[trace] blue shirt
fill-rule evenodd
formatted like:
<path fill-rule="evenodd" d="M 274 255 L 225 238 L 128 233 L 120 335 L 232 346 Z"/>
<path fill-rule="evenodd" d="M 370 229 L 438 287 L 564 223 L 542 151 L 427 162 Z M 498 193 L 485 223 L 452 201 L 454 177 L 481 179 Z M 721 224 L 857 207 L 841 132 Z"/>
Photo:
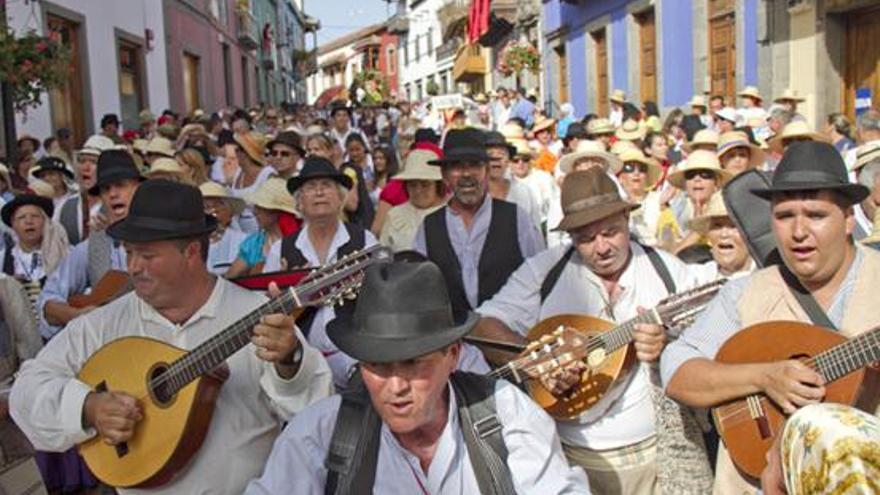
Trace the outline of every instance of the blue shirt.
<path fill-rule="evenodd" d="M 510 112 L 510 118 L 519 118 L 523 120 L 526 128 L 531 128 L 534 123 L 534 114 L 535 106 L 532 102 L 525 98 L 519 98 L 514 104 Z"/>

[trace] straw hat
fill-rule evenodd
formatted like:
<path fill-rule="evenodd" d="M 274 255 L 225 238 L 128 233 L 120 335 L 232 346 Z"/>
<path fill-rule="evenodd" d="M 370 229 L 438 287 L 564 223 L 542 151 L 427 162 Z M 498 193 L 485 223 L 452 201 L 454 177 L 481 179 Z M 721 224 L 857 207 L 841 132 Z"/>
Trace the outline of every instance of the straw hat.
<path fill-rule="evenodd" d="M 231 195 L 227 188 L 222 185 L 215 182 L 208 181 L 198 186 L 203 198 L 218 198 L 224 200 L 231 208 L 233 215 L 237 215 L 241 213 L 245 206 L 245 203 L 243 199 Z"/>
<path fill-rule="evenodd" d="M 520 126 L 514 123 L 509 123 L 502 126 L 499 131 L 509 144 L 515 148 L 515 153 L 513 156 L 525 155 L 530 157 L 536 154 L 534 150 L 529 146 L 526 138 L 524 129 Z"/>
<path fill-rule="evenodd" d="M 755 168 L 761 166 L 765 161 L 765 156 L 760 147 L 755 145 L 749 141 L 745 133 L 737 131 L 725 132 L 720 136 L 717 149 L 718 160 L 723 162 L 723 156 L 727 153 L 735 148 L 745 147 L 749 149 L 750 157 L 749 168 Z"/>
<path fill-rule="evenodd" d="M 702 95 L 694 95 L 688 103 L 687 101 L 687 106 L 692 107 L 698 107 L 707 108 L 705 100 Z"/>
<path fill-rule="evenodd" d="M 642 151 L 636 148 L 625 149 L 620 155 L 619 159 L 621 163 L 621 167 L 614 174 L 618 174 L 622 172 L 622 167 L 628 162 L 637 162 L 647 166 L 647 187 L 651 188 L 657 183 L 662 175 L 662 168 L 655 160 L 644 155 Z"/>
<path fill-rule="evenodd" d="M 856 161 L 852 168 L 853 172 L 860 169 L 873 160 L 880 159 L 880 142 L 876 142 L 868 143 L 856 148 Z"/>
<path fill-rule="evenodd" d="M 868 237 L 864 238 L 861 242 L 865 244 L 880 243 L 880 209 L 875 213 L 874 218 L 872 233 Z"/>
<path fill-rule="evenodd" d="M 718 133 L 710 129 L 701 129 L 695 133 L 693 140 L 687 143 L 685 143 L 683 147 L 685 151 L 692 152 L 695 146 L 702 145 L 710 145 L 716 148 L 718 147 L 720 138 Z"/>
<path fill-rule="evenodd" d="M 826 136 L 811 130 L 806 122 L 802 121 L 792 121 L 784 126 L 781 133 L 768 140 L 768 146 L 770 150 L 778 153 L 782 153 L 784 149 L 784 141 L 791 139 L 802 138 L 807 138 L 810 140 L 819 142 L 830 143 L 830 139 Z"/>
<path fill-rule="evenodd" d="M 552 128 L 556 123 L 556 119 L 548 118 L 544 116 L 540 116 L 536 121 L 532 129 L 531 134 L 536 135 L 540 131 L 546 129 L 551 129 L 552 133 Z"/>
<path fill-rule="evenodd" d="M 774 99 L 774 102 L 781 103 L 786 101 L 801 102 L 805 101 L 805 98 L 797 94 L 798 93 L 790 88 L 785 88 L 781 95 L 780 95 Z"/>
<path fill-rule="evenodd" d="M 82 148 L 77 153 L 81 155 L 85 154 L 86 155 L 99 156 L 102 151 L 112 148 L 114 146 L 114 142 L 109 138 L 99 134 L 95 134 L 87 139 Z"/>
<path fill-rule="evenodd" d="M 159 136 L 157 136 L 150 140 L 145 150 L 145 154 L 158 154 L 170 158 L 174 158 L 175 154 L 175 150 L 173 144 L 169 139 Z"/>
<path fill-rule="evenodd" d="M 293 199 L 292 195 L 288 192 L 287 183 L 284 179 L 273 177 L 268 179 L 256 190 L 245 194 L 243 199 L 248 203 L 255 206 L 269 210 L 281 211 L 293 214 L 295 213 Z"/>
<path fill-rule="evenodd" d="M 634 149 L 638 150 L 639 148 L 633 142 L 624 140 L 618 140 L 612 144 L 610 151 L 613 154 L 619 157 L 621 154 L 627 150 Z"/>
<path fill-rule="evenodd" d="M 616 130 L 615 135 L 619 140 L 625 140 L 632 141 L 644 139 L 647 132 L 646 127 L 640 124 L 640 122 L 633 120 L 627 120 Z"/>
<path fill-rule="evenodd" d="M 615 174 L 619 172 L 623 164 L 618 157 L 606 151 L 605 147 L 601 142 L 590 140 L 583 140 L 578 142 L 576 149 L 571 153 L 562 156 L 559 162 L 559 170 L 565 174 L 569 173 L 576 162 L 584 158 L 596 158 L 604 161 L 605 165 L 604 169 L 606 172 L 610 170 Z"/>
<path fill-rule="evenodd" d="M 437 154 L 428 150 L 417 149 L 410 152 L 407 156 L 403 166 L 403 170 L 392 178 L 403 181 L 414 180 L 442 181 L 442 174 L 440 168 L 428 164 L 429 160 L 434 160 L 438 158 Z"/>
<path fill-rule="evenodd" d="M 595 118 L 590 120 L 587 127 L 587 134 L 592 137 L 594 136 L 606 134 L 615 134 L 615 128 L 608 118 Z"/>
<path fill-rule="evenodd" d="M 204 137 L 208 135 L 204 126 L 204 125 L 197 123 L 192 123 L 184 126 L 181 131 L 181 135 L 191 134 L 195 136 L 200 136 Z"/>
<path fill-rule="evenodd" d="M 610 101 L 615 102 L 621 104 L 626 103 L 626 95 L 624 91 L 619 89 L 614 89 L 609 99 Z"/>
<path fill-rule="evenodd" d="M 736 124 L 738 121 L 738 115 L 735 109 L 731 107 L 723 107 L 723 108 L 715 112 L 715 116 L 733 123 Z"/>
<path fill-rule="evenodd" d="M 674 186 L 680 189 L 684 189 L 685 183 L 685 176 L 687 172 L 697 170 L 709 170 L 715 173 L 719 180 L 719 188 L 728 182 L 732 176 L 729 172 L 722 169 L 716 153 L 705 150 L 695 150 L 690 154 L 685 162 L 679 164 L 675 171 L 669 174 L 668 181 Z"/>
<path fill-rule="evenodd" d="M 763 101 L 763 98 L 760 93 L 758 89 L 754 86 L 745 86 L 736 96 L 745 97 L 750 97 L 758 100 Z"/>
<path fill-rule="evenodd" d="M 242 133 L 236 133 L 233 138 L 236 142 L 252 160 L 260 165 L 265 165 L 265 143 L 262 136 L 253 132 L 246 132 Z"/>
<path fill-rule="evenodd" d="M 474 96 L 473 100 L 478 103 L 484 103 L 488 102 L 488 99 L 485 93 L 481 92 Z"/>
<path fill-rule="evenodd" d="M 149 140 L 141 138 L 137 138 L 132 143 L 132 147 L 134 150 L 142 155 L 146 153 L 146 150 L 149 144 Z"/>
<path fill-rule="evenodd" d="M 714 218 L 730 218 L 723 200 L 722 192 L 716 192 L 710 199 L 706 208 L 702 215 L 692 218 L 688 223 L 688 228 L 702 235 L 706 234 L 711 226 L 711 223 Z"/>
<path fill-rule="evenodd" d="M 150 167 L 150 169 L 144 172 L 144 176 L 151 178 L 155 175 L 160 173 L 171 174 L 181 178 L 185 175 L 185 171 L 176 160 L 171 158 L 162 157 L 155 160 Z"/>

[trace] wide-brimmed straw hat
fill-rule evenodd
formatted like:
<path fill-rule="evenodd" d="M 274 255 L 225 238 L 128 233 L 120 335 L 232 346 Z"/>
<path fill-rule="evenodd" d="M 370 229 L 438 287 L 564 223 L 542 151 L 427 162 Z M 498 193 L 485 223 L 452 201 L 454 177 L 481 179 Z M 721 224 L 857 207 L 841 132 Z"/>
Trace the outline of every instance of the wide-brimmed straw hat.
<path fill-rule="evenodd" d="M 744 133 L 739 131 L 724 132 L 719 138 L 717 152 L 719 160 L 723 162 L 724 155 L 734 149 L 743 147 L 748 149 L 750 158 L 749 164 L 749 168 L 755 168 L 761 166 L 765 161 L 765 155 L 763 151 L 760 147 L 752 143 L 748 140 L 748 136 Z"/>
<path fill-rule="evenodd" d="M 137 190 L 132 199 L 128 215 L 107 228 L 108 235 L 117 240 L 132 242 L 147 242 L 201 236 L 216 230 L 217 220 L 214 216 L 205 214 L 202 196 L 198 189 L 192 186 L 162 179 L 145 181 Z"/>
<path fill-rule="evenodd" d="M 688 224 L 688 228 L 704 236 L 709 231 L 713 219 L 718 218 L 730 218 L 723 199 L 722 193 L 719 191 L 712 195 L 704 212 L 700 215 L 689 220 Z"/>
<path fill-rule="evenodd" d="M 242 212 L 245 206 L 245 201 L 241 198 L 232 195 L 226 187 L 216 182 L 209 181 L 199 185 L 199 189 L 202 194 L 203 198 L 216 198 L 224 200 L 229 205 L 233 215 L 237 215 Z"/>
<path fill-rule="evenodd" d="M 876 142 L 867 143 L 857 148 L 856 149 L 856 160 L 851 169 L 855 171 L 860 169 L 873 160 L 880 159 L 880 142 L 874 141 Z"/>
<path fill-rule="evenodd" d="M 679 164 L 675 171 L 669 174 L 668 181 L 674 186 L 680 189 L 684 189 L 685 183 L 685 176 L 688 172 L 696 170 L 708 170 L 714 172 L 718 180 L 718 187 L 719 189 L 731 179 L 733 174 L 721 168 L 719 160 L 716 153 L 705 150 L 695 150 L 690 154 L 685 162 Z"/>
<path fill-rule="evenodd" d="M 547 129 L 550 129 L 552 133 L 552 127 L 556 125 L 556 120 L 545 116 L 539 116 L 532 127 L 531 134 L 536 135 L 540 131 Z"/>
<path fill-rule="evenodd" d="M 592 139 L 596 136 L 603 135 L 614 134 L 616 129 L 609 119 L 605 118 L 595 118 L 590 120 L 587 126 L 587 133 Z"/>
<path fill-rule="evenodd" d="M 243 198 L 248 204 L 268 210 L 282 211 L 293 214 L 295 213 L 293 198 L 287 188 L 287 184 L 285 180 L 277 177 L 273 177 L 268 179 L 254 191 L 245 194 Z"/>
<path fill-rule="evenodd" d="M 790 88 L 785 88 L 782 93 L 774 99 L 774 102 L 779 103 L 786 102 L 784 101 L 804 102 L 805 98 L 797 94 L 798 93 Z"/>
<path fill-rule="evenodd" d="M 647 133 L 647 128 L 638 121 L 629 119 L 623 122 L 621 126 L 615 132 L 615 136 L 620 140 L 636 141 L 637 140 L 643 140 Z"/>
<path fill-rule="evenodd" d="M 569 231 L 595 222 L 621 212 L 630 212 L 640 205 L 627 202 L 621 197 L 618 186 L 614 181 L 605 171 L 595 167 L 584 171 L 573 172 L 566 175 L 561 188 L 561 203 L 564 216 L 561 222 L 552 230 L 559 231 Z"/>
<path fill-rule="evenodd" d="M 690 107 L 698 107 L 707 108 L 707 105 L 703 96 L 699 95 L 693 95 L 690 101 L 688 101 L 686 105 Z"/>
<path fill-rule="evenodd" d="M 327 335 L 339 350 L 359 361 L 374 363 L 405 361 L 439 350 L 459 340 L 471 331 L 480 318 L 472 311 L 454 316 L 444 276 L 436 265 L 430 262 L 412 263 L 397 262 L 370 266 L 365 272 L 363 286 L 353 312 L 339 316 L 327 325 Z"/>
<path fill-rule="evenodd" d="M 609 99 L 610 101 L 615 102 L 621 104 L 626 103 L 626 95 L 624 91 L 619 89 L 614 89 Z"/>
<path fill-rule="evenodd" d="M 760 93 L 757 87 L 753 86 L 747 86 L 737 93 L 737 96 L 742 97 L 750 97 L 758 100 L 763 101 L 763 98 Z"/>
<path fill-rule="evenodd" d="M 611 145 L 610 152 L 616 156 L 620 157 L 621 154 L 628 150 L 634 149 L 638 150 L 639 148 L 636 144 L 631 141 L 623 140 L 617 140 Z"/>
<path fill-rule="evenodd" d="M 604 161 L 605 165 L 604 170 L 617 174 L 623 163 L 613 154 L 606 151 L 605 146 L 601 142 L 590 140 L 581 140 L 578 144 L 574 151 L 562 156 L 559 161 L 559 168 L 562 173 L 569 173 L 576 162 L 584 158 L 596 158 Z"/>
<path fill-rule="evenodd" d="M 78 152 L 79 155 L 91 155 L 97 157 L 105 150 L 113 148 L 116 144 L 109 138 L 100 134 L 96 134 L 88 138 Z"/>
<path fill-rule="evenodd" d="M 252 160 L 260 165 L 265 165 L 265 149 L 263 136 L 257 134 L 253 132 L 245 132 L 241 133 L 237 133 L 233 136 L 235 141 L 250 158 Z"/>
<path fill-rule="evenodd" d="M 709 129 L 701 129 L 695 133 L 693 139 L 683 145 L 684 151 L 692 152 L 697 145 L 709 145 L 716 149 L 719 145 L 720 137 L 716 131 Z"/>
<path fill-rule="evenodd" d="M 809 125 L 803 121 L 792 121 L 785 125 L 780 133 L 767 141 L 769 149 L 778 153 L 783 153 L 785 146 L 785 141 L 791 139 L 805 138 L 817 142 L 830 143 L 830 139 L 826 136 L 810 129 Z"/>
<path fill-rule="evenodd" d="M 786 150 L 772 177 L 771 185 L 768 189 L 752 190 L 753 194 L 766 199 L 772 199 L 773 193 L 826 190 L 834 191 L 842 195 L 851 204 L 859 203 L 870 194 L 870 190 L 863 185 L 850 182 L 846 166 L 839 152 L 831 144 L 815 141 L 793 142 Z"/>
<path fill-rule="evenodd" d="M 735 109 L 731 107 L 723 107 L 723 108 L 715 112 L 715 116 L 724 120 L 731 122 L 735 124 L 739 121 L 739 117 Z"/>
<path fill-rule="evenodd" d="M 428 150 L 417 149 L 410 152 L 407 156 L 404 163 L 403 170 L 392 178 L 403 181 L 416 180 L 443 181 L 442 174 L 439 168 L 435 166 L 431 166 L 429 162 L 437 158 L 437 154 Z"/>
<path fill-rule="evenodd" d="M 641 150 L 636 147 L 632 147 L 624 150 L 620 153 L 619 158 L 622 166 L 614 174 L 618 174 L 622 172 L 623 165 L 629 162 L 637 162 L 647 166 L 647 188 L 649 189 L 657 183 L 662 175 L 663 170 L 657 161 L 652 158 L 646 156 Z"/>
<path fill-rule="evenodd" d="M 171 174 L 176 176 L 179 178 L 183 178 L 186 173 L 177 160 L 163 156 L 154 160 L 149 169 L 142 174 L 148 178 L 152 178 L 158 174 Z"/>
<path fill-rule="evenodd" d="M 176 151 L 172 142 L 172 141 L 164 137 L 157 136 L 150 140 L 145 150 L 145 154 L 156 154 L 170 158 L 174 158 Z"/>

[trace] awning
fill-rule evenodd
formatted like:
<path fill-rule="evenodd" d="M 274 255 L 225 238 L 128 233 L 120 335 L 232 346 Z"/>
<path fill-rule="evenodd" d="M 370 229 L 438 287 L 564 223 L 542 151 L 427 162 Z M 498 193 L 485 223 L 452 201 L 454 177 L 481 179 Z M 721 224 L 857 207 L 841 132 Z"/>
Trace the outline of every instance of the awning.
<path fill-rule="evenodd" d="M 315 101 L 315 106 L 321 108 L 326 106 L 332 101 L 341 95 L 345 91 L 345 87 L 343 85 L 339 85 L 327 89 L 323 91 Z"/>

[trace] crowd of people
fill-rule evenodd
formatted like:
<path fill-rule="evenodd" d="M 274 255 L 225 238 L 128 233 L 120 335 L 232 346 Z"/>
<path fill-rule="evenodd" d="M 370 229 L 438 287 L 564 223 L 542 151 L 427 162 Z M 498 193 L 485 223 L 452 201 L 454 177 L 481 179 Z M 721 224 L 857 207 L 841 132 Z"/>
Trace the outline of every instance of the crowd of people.
<path fill-rule="evenodd" d="M 880 440 L 876 417 L 839 406 L 821 406 L 826 379 L 798 359 L 741 366 L 715 362 L 720 345 L 742 328 L 770 320 L 816 321 L 801 305 L 787 274 L 842 334 L 854 337 L 880 324 L 871 304 L 880 268 L 880 111 L 868 110 L 851 123 L 844 114 L 833 113 L 814 130 L 797 110 L 803 98 L 787 89 L 768 106 L 756 87 L 738 92 L 739 106 L 719 95 L 697 95 L 662 118 L 655 102 L 634 103 L 621 90 L 611 93 L 608 114 L 579 116 L 565 103 L 557 116 L 544 113 L 533 94 L 504 88 L 462 99 L 459 107 L 435 108 L 439 101 L 385 103 L 371 108 L 337 100 L 325 108 L 296 105 L 180 114 L 141 112 L 139 128 L 122 130 L 115 114 L 102 117 L 100 132 L 77 144 L 65 128 L 45 140 L 21 134 L 14 163 L 0 166 L 0 431 L 0 465 L 32 458 L 49 493 L 103 490 L 74 447 L 96 435 L 112 445 L 130 441 L 143 417 L 143 401 L 121 392 L 93 390 L 76 378 L 81 366 L 102 346 L 123 336 L 145 336 L 191 350 L 278 293 L 249 292 L 235 283 L 242 277 L 319 267 L 380 243 L 396 253 L 394 263 L 369 268 L 356 301 L 310 309 L 296 317 L 272 313 L 254 326 L 250 348 L 233 355 L 205 442 L 182 473 L 152 491 L 163 493 L 367 493 L 463 493 L 758 493 L 828 493 L 853 479 L 870 494 Z M 642 322 L 632 328 L 633 365 L 598 402 L 573 419 L 554 419 L 517 386 L 484 375 L 513 361 L 510 347 L 529 348 L 528 330 L 553 316 L 576 314 L 623 324 L 672 295 L 720 279 L 730 280 L 691 325 L 682 330 Z M 764 394 L 792 417 L 768 457 L 768 468 L 760 481 L 738 472 L 709 420 L 707 409 L 752 394 Z M 769 185 L 743 201 L 765 203 L 778 255 L 775 264 L 761 259 L 723 194 L 727 184 L 752 171 L 762 171 Z M 529 377 L 560 398 L 572 393 L 596 363 L 577 360 Z M 74 304 L 117 270 L 130 276 L 129 292 L 106 304 Z M 803 436 L 814 422 L 822 427 L 821 444 Z M 833 477 L 809 464 L 810 459 L 834 463 Z M 837 435 L 857 437 L 841 455 Z M 849 414 L 868 426 L 857 431 L 840 414 Z"/>

